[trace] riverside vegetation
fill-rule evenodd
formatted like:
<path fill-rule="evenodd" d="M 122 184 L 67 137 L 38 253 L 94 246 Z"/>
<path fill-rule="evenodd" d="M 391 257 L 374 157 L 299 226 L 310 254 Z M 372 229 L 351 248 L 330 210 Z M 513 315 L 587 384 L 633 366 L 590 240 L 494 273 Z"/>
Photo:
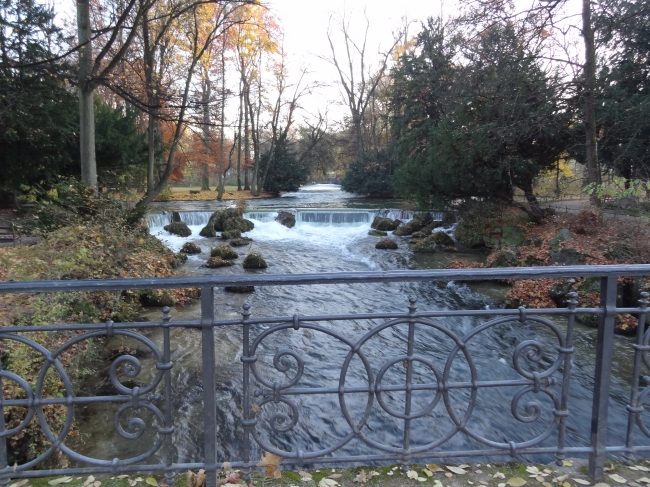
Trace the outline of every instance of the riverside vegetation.
<path fill-rule="evenodd" d="M 104 196 L 72 180 L 63 180 L 48 192 L 38 192 L 38 202 L 31 217 L 27 218 L 25 225 L 41 236 L 41 242 L 32 247 L 0 248 L 0 281 L 167 277 L 178 275 L 177 267 L 184 261 L 184 254 L 175 254 L 166 247 L 140 223 L 141 215 L 133 212 L 121 202 Z M 118 322 L 133 321 L 145 305 L 161 306 L 186 303 L 199 296 L 199 289 L 173 289 L 169 290 L 73 292 L 64 293 L 0 295 L 0 321 L 6 326 L 24 326 L 71 323 L 95 323 L 110 320 Z M 59 357 L 73 383 L 80 385 L 94 372 L 92 364 L 103 359 L 103 341 L 91 338 L 72 346 Z M 43 364 L 43 357 L 28 346 L 13 340 L 3 340 L 0 346 L 0 357 L 3 369 L 12 371 L 34 385 Z M 8 441 L 9 464 L 25 462 L 47 449 L 48 443 L 34 417 L 28 427 Z M 51 351 L 82 332 L 66 331 L 53 333 L 30 333 L 28 337 Z M 48 422 L 54 432 L 59 431 L 66 417 L 66 407 L 62 405 L 45 405 L 43 409 Z M 64 397 L 65 390 L 60 378 L 50 370 L 45 377 L 43 397 Z M 5 406 L 6 428 L 14 428 L 24 418 L 25 409 Z M 3 381 L 5 397 L 25 398 L 24 392 L 12 381 Z"/>
<path fill-rule="evenodd" d="M 455 236 L 459 242 L 472 247 L 488 247 L 490 252 L 485 263 L 457 260 L 450 263 L 448 268 L 505 267 L 526 267 L 530 266 L 632 264 L 650 263 L 649 223 L 638 221 L 616 221 L 604 218 L 597 210 L 584 210 L 575 215 L 555 214 L 551 211 L 537 224 L 530 221 L 525 213 L 516 208 L 501 205 L 472 202 L 462 206 Z M 598 307 L 600 300 L 600 283 L 598 278 L 554 279 L 553 278 L 506 281 L 511 287 L 506 296 L 506 306 L 511 307 L 547 308 L 566 307 L 569 292 L 577 292 L 579 307 Z M 641 291 L 650 288 L 650 277 L 637 278 L 620 277 L 618 281 L 617 306 L 636 307 Z M 624 314 L 616 316 L 616 329 L 619 333 L 628 334 L 635 332 L 636 320 L 632 315 Z M 578 319 L 588 325 L 597 325 L 595 316 L 578 315 Z"/>

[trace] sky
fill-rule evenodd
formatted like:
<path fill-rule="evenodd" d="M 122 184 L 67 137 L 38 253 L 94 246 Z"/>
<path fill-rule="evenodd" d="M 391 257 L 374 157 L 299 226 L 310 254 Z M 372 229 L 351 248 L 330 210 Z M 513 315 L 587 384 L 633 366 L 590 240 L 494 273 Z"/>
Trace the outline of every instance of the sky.
<path fill-rule="evenodd" d="M 313 95 L 300 100 L 306 116 L 327 110 L 331 121 L 339 121 L 349 112 L 346 106 L 341 106 L 342 98 L 337 84 L 338 76 L 336 69 L 320 57 L 331 57 L 331 52 L 327 37 L 327 30 L 331 16 L 338 17 L 344 14 L 350 21 L 351 38 L 362 43 L 366 26 L 364 11 L 369 21 L 368 36 L 366 53 L 373 66 L 377 66 L 379 59 L 379 52 L 389 49 L 392 44 L 394 32 L 404 25 L 403 18 L 416 22 L 409 28 L 409 33 L 415 33 L 419 28 L 420 23 L 432 16 L 438 17 L 441 7 L 440 0 L 405 0 L 401 1 L 389 0 L 269 0 L 267 4 L 272 12 L 279 18 L 284 34 L 284 44 L 293 73 L 298 73 L 301 67 L 308 67 L 310 72 L 310 80 L 328 84 Z M 333 38 L 337 41 L 341 41 L 342 37 L 336 33 L 336 25 L 333 24 Z M 335 47 L 342 57 L 343 53 L 342 42 L 336 42 Z"/>

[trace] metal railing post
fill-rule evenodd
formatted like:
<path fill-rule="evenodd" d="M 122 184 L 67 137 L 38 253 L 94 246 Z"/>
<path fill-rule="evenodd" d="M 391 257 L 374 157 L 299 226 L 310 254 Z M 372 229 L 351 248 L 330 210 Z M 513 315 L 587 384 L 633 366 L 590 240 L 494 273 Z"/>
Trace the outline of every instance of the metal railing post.
<path fill-rule="evenodd" d="M 216 401 L 215 374 L 215 346 L 213 325 L 214 321 L 214 289 L 210 286 L 201 287 L 201 316 L 202 338 L 202 369 L 204 416 L 204 456 L 206 480 L 206 487 L 217 487 L 216 440 Z"/>
<path fill-rule="evenodd" d="M 589 475 L 596 481 L 603 479 L 606 454 L 606 446 L 608 422 L 608 411 L 611 380 L 611 371 L 616 305 L 617 275 L 608 275 L 601 278 L 601 288 L 600 305 L 603 312 L 599 320 L 597 339 L 593 403 L 592 412 L 589 466 Z"/>
<path fill-rule="evenodd" d="M 7 450 L 6 446 L 8 438 L 5 435 L 4 401 L 3 377 L 0 374 L 0 469 L 6 469 L 8 466 Z M 7 486 L 10 481 L 10 477 L 0 476 L 0 486 Z M 0 360 L 0 371 L 2 371 L 2 364 Z"/>
<path fill-rule="evenodd" d="M 626 439 L 626 444 L 627 450 L 624 454 L 625 463 L 630 465 L 634 458 L 634 429 L 637 419 L 644 411 L 643 406 L 638 404 L 640 388 L 640 380 L 643 355 L 650 348 L 642 342 L 644 342 L 644 334 L 649 302 L 648 301 L 649 294 L 646 292 L 641 292 L 641 298 L 638 302 L 640 311 L 638 318 L 636 342 L 633 346 L 635 352 L 633 374 L 631 384 L 630 402 L 627 407 L 628 415 L 628 425 Z"/>
<path fill-rule="evenodd" d="M 165 393 L 164 397 L 165 407 L 165 427 L 161 431 L 165 434 L 164 441 L 164 457 L 165 465 L 167 469 L 165 473 L 165 483 L 169 486 L 173 485 L 174 473 L 171 469 L 173 464 L 173 439 L 172 435 L 174 430 L 172 411 L 172 384 L 171 369 L 173 365 L 171 361 L 171 352 L 170 323 L 171 317 L 169 307 L 166 306 L 162 308 L 163 314 L 162 322 L 163 334 L 163 364 L 159 364 L 158 368 L 164 371 L 164 381 Z"/>

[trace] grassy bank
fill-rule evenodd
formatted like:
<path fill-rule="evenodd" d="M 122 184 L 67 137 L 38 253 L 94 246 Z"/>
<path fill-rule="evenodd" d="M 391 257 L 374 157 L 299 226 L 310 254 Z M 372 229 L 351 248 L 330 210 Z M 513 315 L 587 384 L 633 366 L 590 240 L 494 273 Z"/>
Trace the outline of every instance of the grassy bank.
<path fill-rule="evenodd" d="M 176 269 L 182 260 L 151 235 L 128 208 L 115 201 L 88 191 L 74 184 L 63 184 L 41 198 L 32 215 L 26 221 L 43 239 L 35 246 L 0 249 L 0 281 L 16 281 L 167 277 L 177 275 Z M 24 326 L 75 323 L 95 323 L 110 320 L 121 322 L 136 320 L 143 305 L 184 304 L 198 296 L 198 290 L 117 291 L 17 294 L 0 295 L 0 326 Z M 49 366 L 45 357 L 33 347 L 41 346 L 52 352 L 81 333 L 74 331 L 46 333 L 22 333 L 18 335 L 33 341 L 34 346 L 10 339 L 0 341 L 0 357 L 2 368 L 20 376 L 34 389 L 42 369 L 46 369 L 42 395 L 47 398 L 64 397 L 66 393 L 61 377 Z M 89 362 L 102 359 L 103 343 L 100 338 L 82 341 L 63 350 L 58 358 L 76 389 L 92 371 L 88 366 Z M 20 463 L 36 457 L 49 445 L 34 417 L 27 427 L 9 440 L 9 464 Z M 49 405 L 43 408 L 49 425 L 56 434 L 63 426 L 67 410 L 65 406 Z M 26 408 L 4 407 L 7 430 L 19 426 L 26 414 Z M 7 380 L 3 382 L 4 397 L 25 398 L 25 393 L 16 382 Z"/>

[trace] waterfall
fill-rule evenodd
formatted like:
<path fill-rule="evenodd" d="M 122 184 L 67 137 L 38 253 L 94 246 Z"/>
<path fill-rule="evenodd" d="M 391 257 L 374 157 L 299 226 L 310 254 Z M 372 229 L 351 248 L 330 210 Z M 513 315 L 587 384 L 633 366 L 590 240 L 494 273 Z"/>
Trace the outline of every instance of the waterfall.
<path fill-rule="evenodd" d="M 191 226 L 205 225 L 214 211 L 182 211 L 178 212 L 174 211 L 162 211 L 164 212 L 150 213 L 147 217 L 147 223 L 150 228 L 161 227 L 167 225 L 173 221 L 182 221 Z"/>
<path fill-rule="evenodd" d="M 325 226 L 356 226 L 364 224 L 370 224 L 376 216 L 393 219 L 398 219 L 404 222 L 411 220 L 415 212 L 410 210 L 388 209 L 375 210 L 369 209 L 330 209 L 304 208 L 302 209 L 290 209 L 284 210 L 295 214 L 297 225 L 306 224 Z M 201 226 L 206 224 L 213 213 L 212 211 L 163 211 L 147 215 L 147 223 L 150 228 L 162 227 L 174 221 L 183 221 L 190 226 Z M 245 218 L 260 222 L 269 222 L 274 221 L 278 214 L 278 210 L 251 210 L 244 213 Z M 443 221 L 444 212 L 430 212 L 435 221 Z"/>

